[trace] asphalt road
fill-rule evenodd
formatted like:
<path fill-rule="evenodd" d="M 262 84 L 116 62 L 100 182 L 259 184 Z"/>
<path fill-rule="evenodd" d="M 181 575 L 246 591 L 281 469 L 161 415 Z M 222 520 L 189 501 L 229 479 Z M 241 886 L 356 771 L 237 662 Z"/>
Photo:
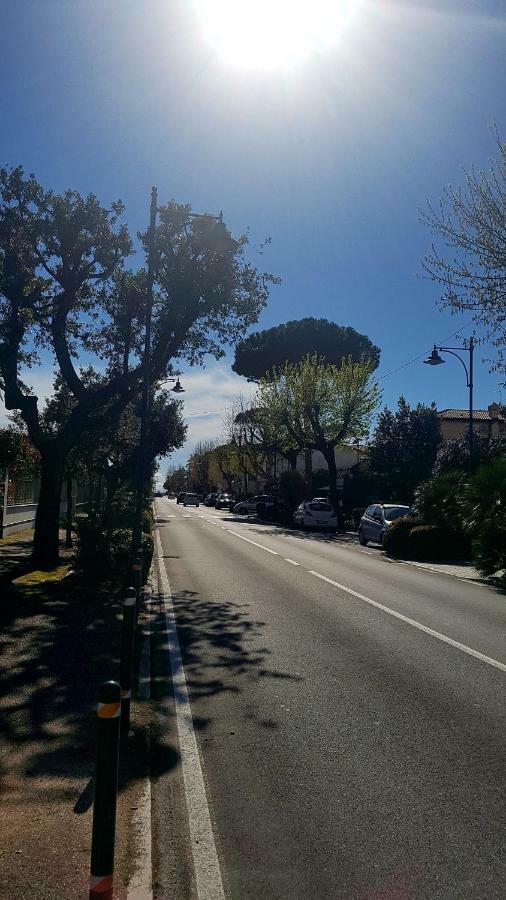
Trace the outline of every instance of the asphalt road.
<path fill-rule="evenodd" d="M 205 507 L 184 509 L 165 499 L 156 502 L 163 565 L 168 573 L 188 690 L 225 893 L 234 898 L 503 898 L 506 882 L 504 773 L 506 646 L 506 597 L 489 587 L 387 561 L 379 550 L 359 547 L 352 539 L 308 534 L 256 523 Z M 163 856 L 163 827 L 157 827 L 158 856 Z"/>

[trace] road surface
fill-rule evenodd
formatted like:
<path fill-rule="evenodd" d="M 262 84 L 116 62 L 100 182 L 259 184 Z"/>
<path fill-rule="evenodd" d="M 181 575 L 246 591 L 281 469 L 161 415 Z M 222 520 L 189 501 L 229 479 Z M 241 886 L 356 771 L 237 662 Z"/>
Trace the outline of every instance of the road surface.
<path fill-rule="evenodd" d="M 360 548 L 352 538 L 303 533 L 263 524 L 202 506 L 185 508 L 165 499 L 156 501 L 162 591 L 171 594 L 183 666 L 174 664 L 189 692 L 192 709 L 180 714 L 181 758 L 173 768 L 185 776 L 178 787 L 161 779 L 154 791 L 154 829 L 157 896 L 263 898 L 503 898 L 506 889 L 504 765 L 506 650 L 506 598 L 494 588 L 388 561 L 377 548 Z M 166 861 L 174 849 L 174 809 L 186 793 L 191 824 L 177 824 L 202 869 L 199 875 L 187 861 L 171 867 Z M 191 740 L 196 740 L 198 755 L 191 757 Z M 173 887 L 179 877 L 186 886 Z"/>

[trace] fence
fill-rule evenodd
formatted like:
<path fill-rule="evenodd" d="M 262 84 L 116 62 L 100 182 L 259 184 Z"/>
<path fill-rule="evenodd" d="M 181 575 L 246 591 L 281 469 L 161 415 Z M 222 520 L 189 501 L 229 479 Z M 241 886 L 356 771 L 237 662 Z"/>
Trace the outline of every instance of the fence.
<path fill-rule="evenodd" d="M 0 538 L 22 531 L 34 528 L 40 488 L 40 480 L 33 478 L 10 478 L 8 468 L 2 475 L 0 494 Z M 86 489 L 81 485 L 73 481 L 73 507 L 72 514 L 85 511 L 88 504 L 88 494 Z M 60 513 L 63 518 L 67 513 L 66 490 L 65 483 L 62 489 L 62 495 L 60 505 Z"/>

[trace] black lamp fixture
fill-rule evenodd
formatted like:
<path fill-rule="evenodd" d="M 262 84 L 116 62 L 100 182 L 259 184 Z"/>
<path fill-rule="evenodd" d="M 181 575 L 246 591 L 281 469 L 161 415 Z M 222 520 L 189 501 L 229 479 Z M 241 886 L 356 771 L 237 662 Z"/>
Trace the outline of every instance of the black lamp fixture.
<path fill-rule="evenodd" d="M 446 362 L 440 355 L 435 344 L 433 349 L 429 356 L 424 360 L 424 364 L 435 366 L 443 364 Z"/>
<path fill-rule="evenodd" d="M 171 388 L 172 391 L 179 394 L 183 392 L 185 392 L 185 390 L 182 386 L 178 377 L 173 388 Z"/>
<path fill-rule="evenodd" d="M 469 392 L 469 421 L 468 428 L 469 450 L 469 465 L 471 472 L 473 465 L 474 444 L 473 421 L 473 359 L 476 342 L 473 336 L 460 347 L 439 347 L 434 345 L 433 350 L 423 362 L 428 365 L 437 366 L 447 362 L 441 357 L 440 353 L 447 353 L 457 358 L 462 365 L 466 375 L 466 381 Z M 469 368 L 466 364 L 463 358 L 458 354 L 462 352 L 469 353 Z"/>

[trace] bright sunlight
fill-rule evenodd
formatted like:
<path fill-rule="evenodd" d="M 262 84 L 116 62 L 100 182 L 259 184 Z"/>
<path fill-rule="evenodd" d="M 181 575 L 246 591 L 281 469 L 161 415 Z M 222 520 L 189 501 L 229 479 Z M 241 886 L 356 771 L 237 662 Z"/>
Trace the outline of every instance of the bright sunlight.
<path fill-rule="evenodd" d="M 360 0 L 193 0 L 206 37 L 224 62 L 240 67 L 266 71 L 291 68 L 310 57 L 328 50 L 336 44 L 358 7 Z"/>

